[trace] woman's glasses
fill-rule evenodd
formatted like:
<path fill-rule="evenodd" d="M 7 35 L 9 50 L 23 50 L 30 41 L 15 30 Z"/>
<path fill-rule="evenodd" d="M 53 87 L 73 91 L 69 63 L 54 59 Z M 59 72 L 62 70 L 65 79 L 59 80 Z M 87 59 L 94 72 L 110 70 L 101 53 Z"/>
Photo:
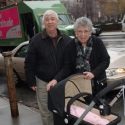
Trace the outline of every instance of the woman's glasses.
<path fill-rule="evenodd" d="M 76 32 L 80 35 L 82 35 L 84 33 L 85 34 L 87 34 L 91 31 L 89 30 L 84 30 L 86 31 L 79 30 Z"/>

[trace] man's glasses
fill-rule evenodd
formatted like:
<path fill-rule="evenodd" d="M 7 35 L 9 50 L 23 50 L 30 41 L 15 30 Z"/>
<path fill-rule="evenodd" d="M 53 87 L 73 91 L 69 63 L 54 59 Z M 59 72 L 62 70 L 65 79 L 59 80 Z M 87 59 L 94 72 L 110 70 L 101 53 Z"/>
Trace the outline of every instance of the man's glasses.
<path fill-rule="evenodd" d="M 84 33 L 84 34 L 88 34 L 90 31 L 89 30 L 81 31 L 83 30 L 78 30 L 77 33 L 81 35 Z"/>
<path fill-rule="evenodd" d="M 51 18 L 45 18 L 44 20 L 47 22 L 51 20 L 51 21 L 55 21 L 57 19 L 53 17 Z"/>

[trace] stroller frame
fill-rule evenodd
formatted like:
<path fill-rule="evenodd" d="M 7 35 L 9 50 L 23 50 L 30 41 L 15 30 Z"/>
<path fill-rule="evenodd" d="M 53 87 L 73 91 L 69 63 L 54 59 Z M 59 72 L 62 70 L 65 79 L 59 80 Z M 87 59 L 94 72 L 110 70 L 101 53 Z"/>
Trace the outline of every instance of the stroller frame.
<path fill-rule="evenodd" d="M 111 90 L 120 85 L 123 85 L 122 89 L 120 91 L 111 102 L 109 105 L 112 106 L 118 99 L 119 98 L 120 98 L 124 91 L 123 91 L 125 88 L 124 87 L 125 83 L 125 79 L 123 79 L 121 80 L 116 82 L 108 87 L 107 87 L 98 93 L 94 99 L 90 104 L 83 114 L 81 116 L 74 124 L 74 125 L 78 125 L 86 115 L 93 107 L 96 103 L 96 102 L 101 100 L 101 96 L 102 97 Z"/>
<path fill-rule="evenodd" d="M 125 84 L 125 82 L 122 87 L 118 93 L 110 103 L 110 104 L 108 105 L 113 106 L 116 101 L 124 94 Z M 124 99 L 124 96 L 123 97 Z"/>

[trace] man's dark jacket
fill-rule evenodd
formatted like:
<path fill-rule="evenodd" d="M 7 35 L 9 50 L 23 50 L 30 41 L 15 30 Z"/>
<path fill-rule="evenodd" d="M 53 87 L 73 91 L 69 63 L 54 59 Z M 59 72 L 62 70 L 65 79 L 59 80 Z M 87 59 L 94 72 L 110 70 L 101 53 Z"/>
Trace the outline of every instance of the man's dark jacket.
<path fill-rule="evenodd" d="M 103 82 L 105 85 L 103 86 L 106 86 L 106 74 L 105 71 L 109 65 L 110 61 L 110 57 L 102 41 L 102 40 L 97 37 L 93 36 L 91 36 L 92 38 L 93 43 L 92 48 L 92 50 L 90 56 L 90 63 L 91 71 L 94 75 L 95 76 L 94 81 Z M 65 64 L 69 64 L 69 69 L 73 74 L 77 73 L 76 70 L 76 61 L 77 53 L 76 46 L 74 38 L 67 46 L 66 48 L 65 55 L 66 55 L 65 58 Z"/>
<path fill-rule="evenodd" d="M 68 73 L 68 71 L 67 70 L 67 74 L 62 71 L 58 75 L 58 73 L 62 68 L 63 67 L 64 51 L 66 46 L 71 40 L 72 39 L 68 36 L 63 34 L 61 38 L 59 40 L 56 49 L 55 49 L 51 39 L 48 35 L 46 38 L 42 38 L 42 34 L 40 33 L 39 33 L 33 37 L 30 42 L 25 59 L 25 72 L 26 80 L 30 87 L 35 86 L 36 86 L 35 76 L 36 76 L 40 79 L 46 82 L 48 82 L 54 79 L 55 79 L 58 81 L 62 80 L 63 78 L 67 77 Z"/>

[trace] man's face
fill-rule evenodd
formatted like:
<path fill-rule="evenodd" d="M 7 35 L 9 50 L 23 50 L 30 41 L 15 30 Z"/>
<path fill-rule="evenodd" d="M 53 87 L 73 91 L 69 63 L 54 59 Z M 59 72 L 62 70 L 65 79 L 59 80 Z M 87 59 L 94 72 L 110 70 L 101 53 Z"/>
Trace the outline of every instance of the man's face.
<path fill-rule="evenodd" d="M 46 29 L 46 31 L 52 31 L 56 30 L 57 27 L 59 23 L 59 20 L 57 19 L 55 14 L 48 14 L 50 15 L 46 15 L 44 19 L 44 25 Z"/>

